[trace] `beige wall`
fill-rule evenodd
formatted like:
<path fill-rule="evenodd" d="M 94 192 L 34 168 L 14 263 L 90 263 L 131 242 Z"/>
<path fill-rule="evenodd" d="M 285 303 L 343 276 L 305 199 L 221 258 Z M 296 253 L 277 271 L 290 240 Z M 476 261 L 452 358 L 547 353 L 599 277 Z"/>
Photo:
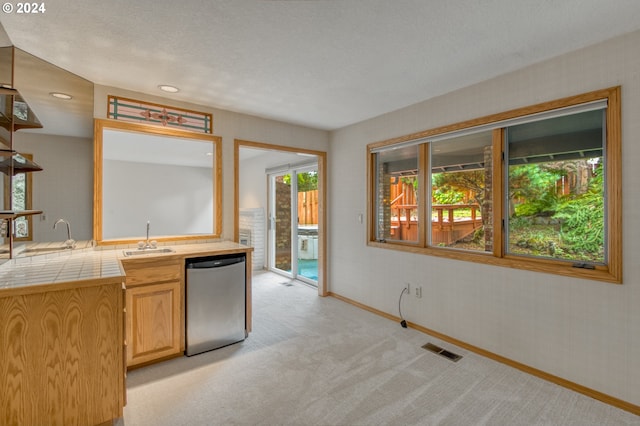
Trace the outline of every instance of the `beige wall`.
<path fill-rule="evenodd" d="M 70 223 L 72 238 L 76 240 L 90 240 L 92 236 L 93 174 L 93 139 L 50 135 L 24 131 L 15 133 L 14 147 L 20 152 L 33 154 L 34 161 L 44 169 L 31 174 L 33 182 L 33 208 L 44 211 L 44 215 L 33 216 L 34 241 L 42 242 L 55 241 L 63 242 L 66 238 L 66 230 L 59 227 L 54 231 L 53 225 L 57 219 L 64 218 Z"/>
<path fill-rule="evenodd" d="M 329 282 L 331 291 L 394 315 L 398 314 L 398 298 L 405 282 L 423 286 L 423 298 L 408 297 L 402 313 L 408 320 L 500 355 L 640 406 L 640 263 L 637 258 L 640 251 L 640 142 L 640 53 L 640 31 L 631 34 L 557 58 L 333 132 L 329 152 Z M 367 247 L 364 224 L 357 222 L 358 214 L 366 214 L 366 144 L 431 128 L 615 85 L 622 85 L 623 183 L 624 285 L 617 285 Z"/>
<path fill-rule="evenodd" d="M 221 136 L 223 141 L 223 226 L 222 239 L 232 239 L 234 220 L 233 214 L 234 198 L 234 139 L 239 139 L 251 141 L 324 151 L 328 150 L 329 136 L 328 132 L 261 118 L 189 103 L 180 102 L 170 98 L 162 98 L 111 87 L 95 85 L 94 96 L 94 117 L 99 118 L 107 118 L 107 95 L 114 95 L 205 112 L 210 112 L 213 116 L 213 135 Z"/>

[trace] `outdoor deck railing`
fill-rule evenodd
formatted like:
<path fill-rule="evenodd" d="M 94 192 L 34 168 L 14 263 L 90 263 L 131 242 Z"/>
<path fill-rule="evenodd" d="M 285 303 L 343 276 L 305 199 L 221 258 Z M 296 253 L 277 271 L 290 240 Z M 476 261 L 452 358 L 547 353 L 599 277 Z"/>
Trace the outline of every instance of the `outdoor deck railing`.
<path fill-rule="evenodd" d="M 433 204 L 431 218 L 432 228 L 432 244 L 436 244 L 443 243 L 448 244 L 472 232 L 476 229 L 482 226 L 482 218 L 480 212 L 480 206 L 477 204 Z M 418 237 L 418 219 L 412 217 L 412 213 L 418 209 L 418 205 L 412 204 L 410 205 L 392 205 L 391 210 L 391 237 L 395 239 L 410 241 L 417 241 Z M 456 217 L 456 211 L 461 210 L 470 210 L 468 215 Z"/>
<path fill-rule="evenodd" d="M 441 204 L 439 205 L 432 205 L 432 209 L 437 212 L 437 218 L 436 223 L 441 224 L 446 223 L 444 222 L 452 223 L 456 221 L 475 221 L 477 217 L 477 213 L 480 209 L 480 206 L 477 204 Z M 461 217 L 456 220 L 455 215 L 455 210 L 462 210 L 464 209 L 470 209 L 470 217 Z M 446 222 L 445 220 L 444 211 L 447 210 Z M 432 220 L 433 223 L 433 217 Z"/>

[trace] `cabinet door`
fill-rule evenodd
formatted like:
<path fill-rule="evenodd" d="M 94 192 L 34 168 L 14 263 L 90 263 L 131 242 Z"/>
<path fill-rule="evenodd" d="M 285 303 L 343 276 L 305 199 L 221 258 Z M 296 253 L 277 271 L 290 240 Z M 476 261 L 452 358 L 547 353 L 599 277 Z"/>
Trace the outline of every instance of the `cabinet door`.
<path fill-rule="evenodd" d="M 0 358 L 0 425 L 88 425 L 101 424 L 122 416 L 124 392 L 122 345 L 122 312 L 123 306 L 121 284 L 115 283 L 58 290 L 53 284 L 52 291 L 0 298 L 0 344 L 2 351 Z"/>
<path fill-rule="evenodd" d="M 180 316 L 180 281 L 172 281 L 165 283 L 134 287 L 126 290 L 127 298 L 127 365 L 128 367 L 181 353 L 180 336 L 180 327 L 181 323 Z"/>

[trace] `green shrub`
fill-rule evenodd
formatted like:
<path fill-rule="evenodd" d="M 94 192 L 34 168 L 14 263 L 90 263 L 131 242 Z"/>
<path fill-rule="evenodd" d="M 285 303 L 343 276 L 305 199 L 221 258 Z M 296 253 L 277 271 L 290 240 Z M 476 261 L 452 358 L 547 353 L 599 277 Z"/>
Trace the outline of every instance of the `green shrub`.
<path fill-rule="evenodd" d="M 519 199 L 523 201 L 515 206 L 515 214 L 518 216 L 529 216 L 540 215 L 551 216 L 555 213 L 558 200 L 555 188 L 556 181 L 563 176 L 564 171 L 549 165 L 539 164 L 528 164 L 526 165 L 513 166 L 509 168 L 509 195 L 512 200 Z"/>
<path fill-rule="evenodd" d="M 561 237 L 564 245 L 569 246 L 574 253 L 586 252 L 591 253 L 602 253 L 604 245 L 604 201 L 602 176 L 600 174 L 593 178 L 586 193 L 566 200 L 559 204 L 557 213 L 554 217 L 562 220 Z"/>
<path fill-rule="evenodd" d="M 464 198 L 464 194 L 447 186 L 436 188 L 436 190 L 433 193 L 433 198 L 436 204 L 457 204 L 462 202 Z"/>

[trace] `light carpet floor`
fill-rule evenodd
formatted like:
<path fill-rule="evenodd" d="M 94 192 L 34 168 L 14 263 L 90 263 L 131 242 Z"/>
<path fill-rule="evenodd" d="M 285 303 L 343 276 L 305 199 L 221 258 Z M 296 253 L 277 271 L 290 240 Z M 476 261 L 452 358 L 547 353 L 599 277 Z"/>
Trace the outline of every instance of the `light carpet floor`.
<path fill-rule="evenodd" d="M 454 346 L 412 329 L 403 329 L 398 324 L 330 297 L 316 297 L 316 291 L 303 284 L 286 285 L 287 279 L 271 273 L 259 272 L 253 277 L 254 330 L 244 342 L 195 356 L 179 358 L 129 372 L 127 380 L 128 403 L 118 426 L 207 425 L 557 425 L 569 426 L 640 425 L 639 417 Z M 420 348 L 428 341 L 464 356 L 459 362 L 454 362 Z"/>

